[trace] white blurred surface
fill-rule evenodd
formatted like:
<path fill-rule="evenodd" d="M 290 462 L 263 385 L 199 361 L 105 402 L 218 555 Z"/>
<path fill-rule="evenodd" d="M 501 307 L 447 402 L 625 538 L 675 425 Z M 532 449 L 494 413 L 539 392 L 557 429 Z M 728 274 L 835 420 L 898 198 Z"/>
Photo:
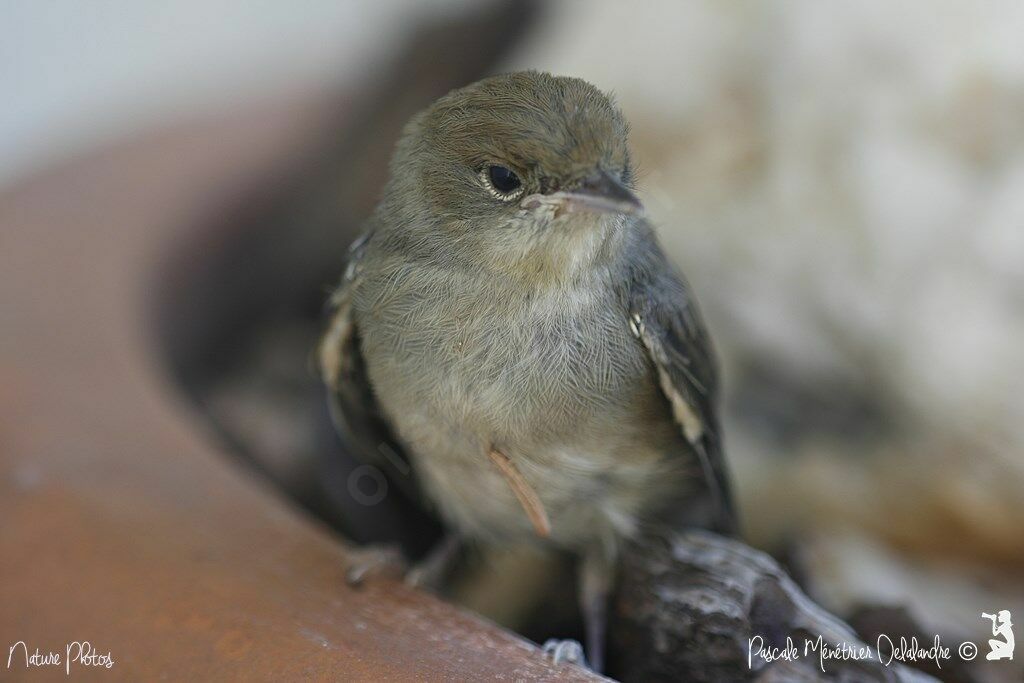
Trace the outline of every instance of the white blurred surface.
<path fill-rule="evenodd" d="M 266 0 L 177 0 L 170 2 L 119 0 L 0 0 L 0 177 L 0 184 L 78 150 L 158 122 L 172 120 L 183 112 L 216 108 L 274 88 L 297 87 L 330 79 L 345 83 L 360 75 L 361 68 L 394 47 L 411 20 L 424 13 L 442 11 L 459 2 L 437 0 L 427 3 L 410 0 L 298 0 L 286 2 Z"/>
<path fill-rule="evenodd" d="M 1019 390 L 1024 373 L 1024 106 L 1024 3 L 915 1 L 824 3 L 805 0 L 785 3 L 558 3 L 557 18 L 534 36 L 515 64 L 581 76 L 616 94 L 632 124 L 643 195 L 664 239 L 696 285 L 728 361 L 750 355 L 814 382 L 832 376 L 872 383 L 899 407 L 941 429 L 975 434 L 1024 459 L 1024 394 Z"/>

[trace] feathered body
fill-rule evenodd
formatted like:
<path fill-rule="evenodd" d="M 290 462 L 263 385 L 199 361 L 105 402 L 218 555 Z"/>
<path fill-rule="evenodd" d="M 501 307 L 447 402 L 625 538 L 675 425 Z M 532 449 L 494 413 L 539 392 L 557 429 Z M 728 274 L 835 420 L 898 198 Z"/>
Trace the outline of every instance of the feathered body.
<path fill-rule="evenodd" d="M 334 299 L 335 315 L 320 352 L 325 375 L 340 401 L 345 430 L 366 448 L 376 439 L 391 439 L 410 459 L 429 498 L 453 526 L 470 536 L 490 540 L 536 538 L 535 530 L 506 480 L 486 455 L 491 448 L 505 454 L 536 493 L 550 519 L 550 542 L 593 556 L 613 557 L 618 541 L 653 521 L 714 504 L 721 519 L 728 516 L 727 483 L 722 466 L 715 409 L 716 380 L 710 346 L 688 288 L 666 260 L 647 221 L 635 211 L 624 119 L 608 98 L 586 82 L 531 72 L 490 78 L 448 95 L 410 121 L 392 159 L 390 180 L 364 239 L 354 247 L 346 276 Z M 507 171 L 518 184 L 509 191 Z"/>
<path fill-rule="evenodd" d="M 625 293 L 630 271 L 620 244 L 595 256 L 606 262 L 586 267 L 572 279 L 533 283 L 484 268 L 418 262 L 383 236 L 370 241 L 362 280 L 355 293 L 354 308 L 371 385 L 400 442 L 409 450 L 428 495 L 457 528 L 484 539 L 533 536 L 531 525 L 505 480 L 485 455 L 492 446 L 509 456 L 535 490 L 551 518 L 552 540 L 572 547 L 633 532 L 642 513 L 673 497 L 684 497 L 699 469 L 679 454 L 688 452 L 641 342 L 630 329 Z M 620 223 L 609 228 L 606 244 L 642 239 L 637 226 Z"/>

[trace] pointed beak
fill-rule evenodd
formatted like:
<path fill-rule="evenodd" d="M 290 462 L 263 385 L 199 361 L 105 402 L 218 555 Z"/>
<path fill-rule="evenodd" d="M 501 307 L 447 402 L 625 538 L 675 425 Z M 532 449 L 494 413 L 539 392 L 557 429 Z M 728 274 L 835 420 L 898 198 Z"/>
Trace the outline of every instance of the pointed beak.
<path fill-rule="evenodd" d="M 583 210 L 604 213 L 632 215 L 643 214 L 643 206 L 634 193 L 606 171 L 597 171 L 584 179 L 573 187 L 561 193 L 563 200 L 571 210 Z"/>

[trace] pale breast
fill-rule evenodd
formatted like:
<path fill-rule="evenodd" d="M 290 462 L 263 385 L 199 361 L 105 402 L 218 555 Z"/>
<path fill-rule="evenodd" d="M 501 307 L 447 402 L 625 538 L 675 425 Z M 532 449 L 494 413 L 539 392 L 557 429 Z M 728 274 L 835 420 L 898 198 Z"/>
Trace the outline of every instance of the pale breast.
<path fill-rule="evenodd" d="M 679 458 L 670 457 L 679 440 L 642 350 L 629 330 L 627 317 L 610 306 L 600 283 L 585 283 L 576 288 L 537 294 L 521 293 L 492 284 L 456 282 L 446 273 L 431 278 L 386 278 L 373 283 L 357 302 L 357 321 L 363 337 L 363 351 L 378 400 L 411 453 L 426 488 L 447 518 L 473 535 L 492 536 L 533 534 L 531 525 L 505 481 L 485 454 L 492 445 L 508 455 L 539 495 L 552 521 L 554 539 L 569 546 L 602 532 L 628 533 L 645 502 L 677 480 Z"/>

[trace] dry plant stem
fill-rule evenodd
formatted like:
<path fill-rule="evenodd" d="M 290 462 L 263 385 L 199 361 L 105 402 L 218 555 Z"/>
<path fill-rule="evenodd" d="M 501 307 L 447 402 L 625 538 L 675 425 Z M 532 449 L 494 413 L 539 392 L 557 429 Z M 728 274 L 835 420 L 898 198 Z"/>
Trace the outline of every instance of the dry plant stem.
<path fill-rule="evenodd" d="M 513 492 L 525 511 L 538 535 L 547 538 L 550 534 L 551 528 L 547 514 L 539 498 L 536 493 L 525 480 L 509 457 L 492 447 L 487 454 L 505 478 Z"/>

